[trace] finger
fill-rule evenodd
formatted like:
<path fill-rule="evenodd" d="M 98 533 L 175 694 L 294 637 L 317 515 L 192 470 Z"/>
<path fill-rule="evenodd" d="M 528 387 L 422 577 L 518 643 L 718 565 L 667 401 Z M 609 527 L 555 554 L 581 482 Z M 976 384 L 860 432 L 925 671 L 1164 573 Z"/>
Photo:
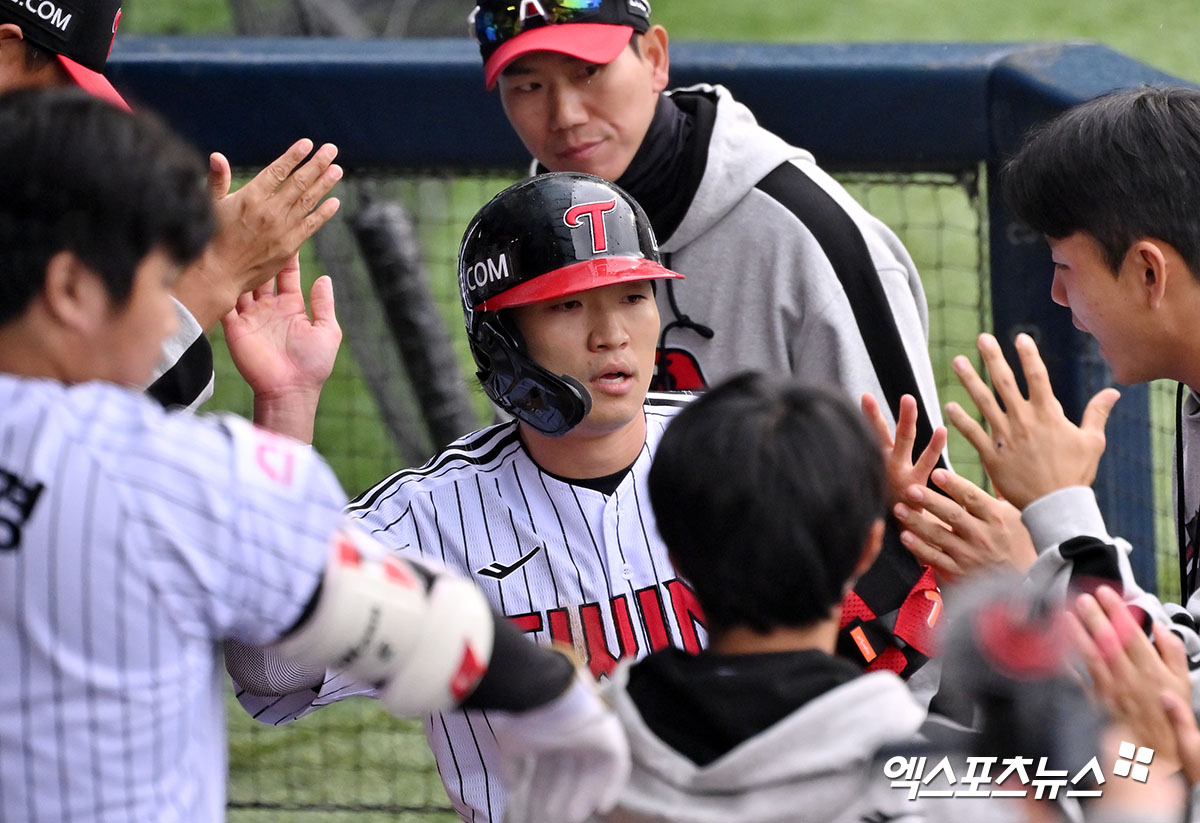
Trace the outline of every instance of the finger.
<path fill-rule="evenodd" d="M 987 370 L 993 387 L 1003 403 L 1008 417 L 1018 414 L 1027 403 L 1019 388 L 1014 373 L 1009 365 L 997 340 L 991 334 L 981 334 L 977 340 L 977 347 L 984 365 Z M 993 424 L 993 431 L 1002 437 L 1004 432 L 998 432 L 992 417 L 987 417 L 988 421 Z"/>
<path fill-rule="evenodd" d="M 1081 423 L 1081 428 L 1103 434 L 1112 410 L 1120 396 L 1119 391 L 1112 387 L 1101 390 L 1090 400 L 1085 408 Z"/>
<path fill-rule="evenodd" d="M 947 496 L 961 506 L 971 515 L 982 520 L 994 519 L 995 511 L 994 505 L 997 501 L 981 488 L 965 477 L 944 469 L 937 469 L 932 474 L 932 480 L 938 488 L 945 492 Z"/>
<path fill-rule="evenodd" d="M 918 562 L 931 567 L 939 578 L 946 582 L 956 581 L 963 576 L 964 571 L 954 559 L 912 531 L 902 530 L 900 534 L 901 543 L 914 557 Z"/>
<path fill-rule="evenodd" d="M 318 208 L 307 215 L 301 225 L 300 237 L 296 243 L 296 247 L 314 234 L 338 212 L 341 203 L 339 199 L 331 197 L 323 201 Z"/>
<path fill-rule="evenodd" d="M 298 164 L 312 151 L 313 143 L 309 138 L 302 138 L 295 143 L 283 154 L 257 174 L 244 188 L 251 189 L 256 196 L 265 198 L 286 182 Z"/>
<path fill-rule="evenodd" d="M 224 333 L 227 337 L 231 334 L 236 332 L 237 325 L 241 319 L 239 315 L 239 309 L 234 308 L 221 317 L 221 322 Z"/>
<path fill-rule="evenodd" d="M 255 298 L 254 294 L 248 291 L 239 295 L 235 303 L 234 312 L 239 315 L 247 311 L 253 306 Z"/>
<path fill-rule="evenodd" d="M 292 173 L 285 183 L 278 190 L 276 195 L 290 208 L 298 204 L 302 213 L 306 214 L 317 206 L 318 202 L 341 175 L 329 175 L 334 179 L 326 179 L 326 172 L 330 170 L 338 151 L 336 146 L 327 143 L 321 146 L 310 159 Z"/>
<path fill-rule="evenodd" d="M 301 276 L 299 260 L 299 254 L 295 253 L 291 258 L 281 269 L 275 279 L 278 295 L 292 294 L 301 295 Z"/>
<path fill-rule="evenodd" d="M 1029 401 L 1036 405 L 1061 410 L 1061 406 L 1053 392 L 1050 382 L 1048 372 L 1033 339 L 1029 334 L 1021 333 L 1016 336 L 1014 342 L 1029 393 Z"/>
<path fill-rule="evenodd" d="M 1168 628 L 1161 626 L 1155 626 L 1155 644 L 1164 663 L 1174 675 L 1187 677 L 1189 673 L 1189 666 L 1186 651 L 1182 640 Z"/>
<path fill-rule="evenodd" d="M 953 358 L 952 365 L 955 373 L 982 417 L 997 434 L 1006 433 L 1007 421 L 1005 413 L 1000 407 L 992 391 L 965 356 L 960 355 Z"/>
<path fill-rule="evenodd" d="M 886 419 L 876 398 L 871 393 L 863 393 L 860 398 L 860 405 L 864 415 L 876 434 L 878 440 L 885 451 L 891 451 L 893 444 L 892 435 Z"/>
<path fill-rule="evenodd" d="M 1194 784 L 1200 780 L 1200 730 L 1197 726 L 1196 717 L 1191 706 L 1177 695 L 1165 690 L 1161 695 L 1161 703 L 1170 720 L 1177 745 L 1179 759 L 1190 782 Z"/>
<path fill-rule="evenodd" d="M 1123 647 L 1125 654 L 1135 666 L 1144 670 L 1159 665 L 1161 660 L 1139 623 L 1133 618 L 1122 596 L 1109 586 L 1101 585 L 1095 592 L 1096 599 L 1105 613 Z"/>
<path fill-rule="evenodd" d="M 926 522 L 938 522 L 947 536 L 938 542 L 936 533 L 927 530 L 921 532 L 923 537 L 936 543 L 942 550 L 952 552 L 956 557 L 962 554 L 974 554 L 962 541 L 970 542 L 976 539 L 977 530 L 971 516 L 958 503 L 946 496 L 918 486 L 910 486 L 905 493 L 906 500 L 918 501 L 926 515 Z M 958 535 L 954 542 L 950 542 L 950 535 Z M 916 528 L 905 521 L 906 527 Z"/>
<path fill-rule="evenodd" d="M 254 301 L 265 299 L 263 298 L 274 296 L 276 287 L 276 278 L 273 277 L 268 279 L 263 283 L 253 290 L 252 295 Z"/>
<path fill-rule="evenodd" d="M 946 403 L 944 410 L 947 418 L 956 429 L 960 432 L 986 463 L 994 453 L 994 444 L 989 435 L 975 418 L 968 414 L 964 408 L 955 402 Z"/>
<path fill-rule="evenodd" d="M 901 397 L 898 418 L 896 426 L 894 453 L 903 457 L 907 460 L 911 460 L 916 433 L 917 413 L 916 400 L 910 395 L 906 394 Z"/>
<path fill-rule="evenodd" d="M 328 275 L 323 275 L 314 282 L 310 290 L 309 301 L 314 325 L 327 325 L 338 328 L 335 311 L 335 304 L 332 280 Z"/>
<path fill-rule="evenodd" d="M 1084 594 L 1076 599 L 1076 613 L 1091 637 L 1097 648 L 1114 689 L 1122 690 L 1121 684 L 1128 684 L 1136 677 L 1136 673 L 1127 654 L 1124 640 L 1095 596 Z M 1115 697 L 1116 690 L 1109 695 Z"/>
<path fill-rule="evenodd" d="M 1104 656 L 1083 623 L 1075 613 L 1066 612 L 1066 623 L 1073 646 L 1079 655 L 1092 682 L 1092 688 L 1095 695 L 1107 703 L 1113 687 L 1112 679 L 1104 660 Z"/>
<path fill-rule="evenodd" d="M 936 466 L 947 441 L 947 431 L 945 427 L 939 426 L 932 434 L 929 442 L 918 459 L 913 465 L 914 476 L 927 479 Z"/>
<path fill-rule="evenodd" d="M 232 178 L 231 168 L 228 159 L 222 154 L 214 151 L 209 158 L 209 166 L 208 187 L 211 200 L 218 200 L 227 195 L 231 186 Z"/>

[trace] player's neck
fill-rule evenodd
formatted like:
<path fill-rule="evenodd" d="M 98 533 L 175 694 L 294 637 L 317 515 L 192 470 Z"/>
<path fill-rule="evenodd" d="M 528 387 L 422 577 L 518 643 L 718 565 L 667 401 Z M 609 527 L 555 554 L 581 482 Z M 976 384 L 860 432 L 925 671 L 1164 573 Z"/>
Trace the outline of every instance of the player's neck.
<path fill-rule="evenodd" d="M 837 645 L 838 619 L 822 621 L 812 626 L 800 627 L 777 627 L 763 634 L 749 627 L 739 626 L 710 633 L 710 648 L 714 653 L 729 655 L 756 654 L 809 650 L 814 649 L 833 655 Z"/>
<path fill-rule="evenodd" d="M 59 349 L 45 338 L 38 337 L 30 328 L 25 318 L 20 318 L 0 327 L 0 372 L 23 377 L 46 378 L 68 382 L 68 370 L 62 366 L 55 354 Z"/>
<path fill-rule="evenodd" d="M 525 425 L 520 426 L 522 440 L 530 456 L 539 467 L 552 474 L 569 479 L 589 479 L 607 476 L 626 468 L 635 461 L 645 442 L 646 426 L 644 413 L 639 413 L 634 419 L 616 429 L 600 431 L 589 430 L 587 421 L 561 437 L 549 437 Z"/>

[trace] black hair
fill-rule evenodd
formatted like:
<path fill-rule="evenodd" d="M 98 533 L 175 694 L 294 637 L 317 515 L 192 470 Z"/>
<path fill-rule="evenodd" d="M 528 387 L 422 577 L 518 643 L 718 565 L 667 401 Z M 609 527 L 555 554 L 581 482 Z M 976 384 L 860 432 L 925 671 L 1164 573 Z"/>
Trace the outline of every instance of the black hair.
<path fill-rule="evenodd" d="M 211 205 L 206 189 L 206 170 L 199 156 L 157 118 L 146 114 L 130 114 L 77 89 L 23 89 L 0 96 L 0 324 L 20 316 L 43 287 L 46 268 L 52 256 L 68 250 L 100 275 L 114 304 L 121 305 L 130 296 L 136 268 L 150 251 L 160 247 L 180 266 L 197 258 L 213 232 Z"/>
<path fill-rule="evenodd" d="M 649 492 L 659 531 L 680 572 L 694 588 L 712 631 L 745 626 L 763 634 L 777 627 L 805 627 L 828 617 L 854 573 L 873 523 L 884 515 L 886 476 L 879 445 L 858 409 L 830 391 L 756 373 L 744 373 L 716 387 L 681 411 L 665 432 L 649 472 Z"/>
<path fill-rule="evenodd" d="M 1145 86 L 1110 93 L 1078 105 L 1030 131 L 1016 155 L 1005 164 L 1002 180 L 1004 197 L 1015 214 L 1032 229 L 1051 238 L 1061 238 L 1084 231 L 1096 238 L 1115 277 L 1132 243 L 1144 236 L 1169 242 L 1181 255 L 1195 276 L 1200 273 L 1200 91 L 1182 87 L 1164 88 Z"/>
<path fill-rule="evenodd" d="M 23 41 L 25 45 L 24 60 L 25 68 L 30 71 L 38 71 L 56 60 L 56 53 L 26 39 Z"/>

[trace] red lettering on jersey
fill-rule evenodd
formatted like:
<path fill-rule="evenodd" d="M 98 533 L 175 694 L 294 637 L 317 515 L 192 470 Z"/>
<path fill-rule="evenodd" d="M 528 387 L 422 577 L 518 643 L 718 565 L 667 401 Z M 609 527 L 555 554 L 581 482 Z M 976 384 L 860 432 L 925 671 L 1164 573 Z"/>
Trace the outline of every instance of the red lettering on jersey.
<path fill-rule="evenodd" d="M 696 628 L 705 628 L 705 619 L 702 608 L 692 589 L 679 579 L 673 579 L 665 584 L 670 595 L 673 609 L 681 634 L 683 648 L 694 655 L 702 651 Z"/>
<path fill-rule="evenodd" d="M 610 675 L 621 658 L 637 656 L 637 644 L 632 624 L 627 596 L 621 595 L 612 599 L 609 604 L 615 627 L 618 647 L 615 656 L 608 646 L 600 605 L 596 603 L 584 604 L 580 609 L 581 621 L 584 638 L 586 661 L 594 677 L 598 678 L 602 675 Z"/>
<path fill-rule="evenodd" d="M 541 631 L 543 627 L 543 621 L 540 613 L 534 612 L 509 617 L 510 622 L 524 633 L 531 633 Z"/>
<path fill-rule="evenodd" d="M 456 702 L 460 702 L 471 693 L 487 670 L 487 665 L 482 662 L 468 643 L 464 645 L 464 652 L 458 668 L 450 683 L 451 693 Z"/>
<path fill-rule="evenodd" d="M 564 643 L 574 648 L 574 643 L 568 615 L 566 609 L 556 609 L 548 612 L 548 616 L 550 627 L 550 634 L 553 641 Z"/>
<path fill-rule="evenodd" d="M 593 253 L 597 254 L 607 251 L 608 243 L 603 214 L 616 209 L 616 200 L 610 200 L 605 202 L 587 203 L 574 206 L 567 210 L 564 215 L 564 223 L 570 228 L 578 228 L 582 226 L 582 219 L 586 216 L 591 231 L 592 249 Z"/>
<path fill-rule="evenodd" d="M 636 591 L 636 594 L 642 621 L 648 637 L 651 651 L 659 651 L 669 646 L 670 642 L 669 630 L 664 611 L 661 593 L 657 585 Z"/>
<path fill-rule="evenodd" d="M 268 477 L 281 485 L 290 486 L 293 480 L 295 464 L 295 454 L 281 443 L 269 442 L 262 442 L 257 447 L 255 457 L 259 466 Z"/>

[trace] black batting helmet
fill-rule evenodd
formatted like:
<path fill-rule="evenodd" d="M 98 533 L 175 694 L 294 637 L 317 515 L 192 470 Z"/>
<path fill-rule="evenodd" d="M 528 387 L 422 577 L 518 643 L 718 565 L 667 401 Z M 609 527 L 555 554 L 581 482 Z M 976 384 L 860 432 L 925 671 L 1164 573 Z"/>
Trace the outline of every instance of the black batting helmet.
<path fill-rule="evenodd" d="M 506 412 L 543 433 L 554 436 L 564 434 L 583 420 L 591 407 L 591 397 L 582 383 L 567 375 L 555 375 L 530 359 L 516 326 L 504 316 L 505 309 L 546 301 L 612 284 L 652 279 L 683 277 L 662 267 L 654 234 L 646 214 L 632 197 L 608 180 L 582 173 L 562 172 L 531 177 L 502 191 L 477 213 L 465 233 L 460 250 L 458 272 L 467 332 L 479 379 L 490 399 Z"/>

